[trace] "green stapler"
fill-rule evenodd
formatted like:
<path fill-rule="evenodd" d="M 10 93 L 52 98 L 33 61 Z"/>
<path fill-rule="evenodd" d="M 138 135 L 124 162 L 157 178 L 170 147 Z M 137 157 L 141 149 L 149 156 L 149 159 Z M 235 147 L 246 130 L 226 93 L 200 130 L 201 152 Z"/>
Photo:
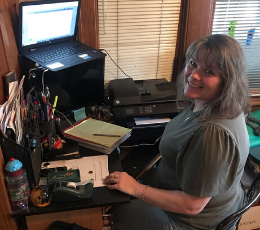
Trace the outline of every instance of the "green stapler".
<path fill-rule="evenodd" d="M 90 198 L 91 196 L 94 184 L 94 181 L 92 180 L 87 180 L 89 181 L 78 182 L 78 183 L 62 181 L 58 182 L 54 184 L 53 192 L 53 196 L 52 200 L 55 202 L 64 202 L 75 201 L 83 199 Z"/>

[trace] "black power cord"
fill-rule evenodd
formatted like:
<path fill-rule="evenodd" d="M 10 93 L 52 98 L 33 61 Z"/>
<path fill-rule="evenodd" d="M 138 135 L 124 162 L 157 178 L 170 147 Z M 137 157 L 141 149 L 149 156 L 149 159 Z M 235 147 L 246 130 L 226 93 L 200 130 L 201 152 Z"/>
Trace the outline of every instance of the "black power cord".
<path fill-rule="evenodd" d="M 132 77 L 126 74 L 121 68 L 117 63 L 116 65 L 116 63 L 112 58 L 108 52 L 104 49 L 98 49 L 101 51 L 105 51 L 105 53 L 109 56 L 112 61 L 120 70 L 124 75 L 130 78 L 132 78 Z"/>

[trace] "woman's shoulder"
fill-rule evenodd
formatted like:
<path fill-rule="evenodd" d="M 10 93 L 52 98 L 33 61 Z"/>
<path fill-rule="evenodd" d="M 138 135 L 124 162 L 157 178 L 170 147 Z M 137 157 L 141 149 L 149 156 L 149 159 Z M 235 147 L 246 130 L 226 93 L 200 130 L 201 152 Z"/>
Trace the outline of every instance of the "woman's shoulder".
<path fill-rule="evenodd" d="M 235 131 L 242 128 L 243 129 L 245 129 L 246 128 L 245 115 L 243 112 L 236 117 L 232 119 L 224 118 L 218 118 L 207 121 L 204 125 L 207 126 L 218 126 L 224 130 Z"/>
<path fill-rule="evenodd" d="M 236 141 L 241 140 L 247 140 L 248 138 L 248 134 L 246 126 L 245 118 L 245 114 L 242 112 L 241 114 L 236 117 L 232 119 L 222 118 L 224 119 L 213 119 L 209 121 L 204 123 L 201 127 L 207 134 L 208 135 L 212 135 L 213 133 L 212 132 L 220 134 L 223 134 L 232 136 Z"/>

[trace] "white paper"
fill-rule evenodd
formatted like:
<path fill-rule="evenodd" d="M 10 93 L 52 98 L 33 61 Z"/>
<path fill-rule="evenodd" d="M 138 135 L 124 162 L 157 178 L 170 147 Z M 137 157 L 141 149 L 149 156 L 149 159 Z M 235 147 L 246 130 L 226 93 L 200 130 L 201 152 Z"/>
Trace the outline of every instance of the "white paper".
<path fill-rule="evenodd" d="M 1 106 L 0 111 L 0 127 L 5 134 L 7 127 L 13 129 L 16 135 L 16 140 L 18 144 L 20 143 L 22 132 L 21 117 L 20 108 L 21 110 L 20 100 L 20 96 L 25 76 L 22 77 L 18 88 L 18 81 L 13 82 L 9 83 L 9 97 L 7 101 Z"/>
<path fill-rule="evenodd" d="M 145 117 L 143 118 L 134 118 L 136 125 L 154 124 L 159 123 L 167 123 L 172 119 L 168 118 L 151 118 Z"/>
<path fill-rule="evenodd" d="M 74 169 L 79 169 L 80 173 L 80 177 L 81 181 L 83 181 L 93 179 L 94 181 L 94 187 L 100 187 L 104 186 L 103 181 L 108 174 L 109 174 L 108 165 L 108 156 L 106 155 L 98 155 L 100 156 L 95 156 L 85 157 L 78 159 L 67 160 L 55 161 L 47 162 L 50 163 L 47 168 L 43 166 L 45 162 L 42 163 L 42 169 L 45 169 L 58 167 L 62 167 L 66 166 L 67 170 Z"/>

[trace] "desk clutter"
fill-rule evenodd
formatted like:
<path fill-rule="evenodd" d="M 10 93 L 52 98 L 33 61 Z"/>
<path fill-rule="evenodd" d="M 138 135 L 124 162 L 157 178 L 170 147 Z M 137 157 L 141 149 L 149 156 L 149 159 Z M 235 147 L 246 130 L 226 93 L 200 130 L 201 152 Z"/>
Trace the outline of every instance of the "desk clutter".
<path fill-rule="evenodd" d="M 108 165 L 108 155 L 99 155 L 93 156 L 84 157 L 80 159 L 62 160 L 56 161 L 52 161 L 47 163 L 43 162 L 41 166 L 41 178 L 40 183 L 52 187 L 53 183 L 65 181 L 72 182 L 75 184 L 69 184 L 69 187 L 75 187 L 79 185 L 83 185 L 90 182 L 94 184 L 94 187 L 100 187 L 104 186 L 103 179 L 109 174 Z"/>
<path fill-rule="evenodd" d="M 31 192 L 30 191 L 28 181 L 26 175 L 26 171 L 22 168 L 22 164 L 18 159 L 11 158 L 11 160 L 6 164 L 5 169 L 5 177 L 7 184 L 12 210 L 23 210 L 28 208 L 28 203 L 32 202 L 32 204 L 38 207 L 44 207 L 50 204 L 51 201 L 58 202 L 65 202 L 74 201 L 82 199 L 86 199 L 91 197 L 93 186 L 94 188 L 94 179 L 87 180 L 85 181 L 81 181 L 79 169 L 71 170 L 67 170 L 67 168 L 63 166 L 63 171 L 51 171 L 45 175 L 47 175 L 47 185 L 39 185 L 33 188 Z"/>
<path fill-rule="evenodd" d="M 62 114 L 55 108 L 59 103 L 58 95 L 51 104 L 50 99 L 51 92 L 48 87 L 43 84 L 41 89 L 32 87 L 26 95 L 23 94 L 23 78 L 18 87 L 18 81 L 9 86 L 8 99 L 4 105 L 0 109 L 0 123 L 1 127 L 0 142 L 5 162 L 7 162 L 5 176 L 13 211 L 22 210 L 26 209 L 32 205 L 39 207 L 46 207 L 52 202 L 66 202 L 91 198 L 93 187 L 99 187 L 103 186 L 103 179 L 109 174 L 108 167 L 108 156 L 103 153 L 109 154 L 120 144 L 130 136 L 132 130 L 101 121 L 106 116 L 111 118 L 112 114 L 100 107 L 95 106 L 90 108 L 98 120 L 89 117 L 78 122 L 62 132 L 59 115 Z M 80 156 L 78 149 L 74 152 L 80 159 L 71 158 L 67 160 L 63 160 L 58 156 L 63 155 L 70 157 L 72 153 L 67 153 L 65 147 L 67 141 L 97 151 L 98 156 L 88 157 Z M 49 162 L 42 162 L 49 153 L 56 157 L 55 161 Z M 42 184 L 40 176 L 43 173 L 46 177 L 46 184 Z M 100 108 L 102 112 L 98 113 L 97 108 Z"/>

